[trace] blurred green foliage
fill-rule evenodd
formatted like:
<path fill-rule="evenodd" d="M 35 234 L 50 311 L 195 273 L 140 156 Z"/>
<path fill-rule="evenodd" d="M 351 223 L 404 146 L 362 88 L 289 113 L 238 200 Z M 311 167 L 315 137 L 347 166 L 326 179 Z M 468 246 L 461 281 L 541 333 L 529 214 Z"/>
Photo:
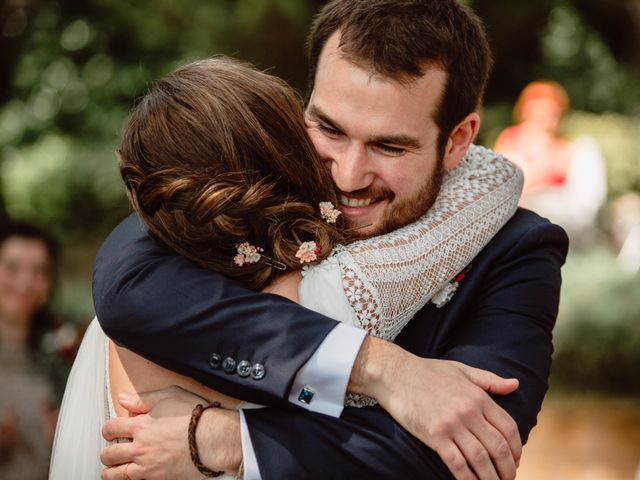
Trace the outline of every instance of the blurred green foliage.
<path fill-rule="evenodd" d="M 574 138 L 584 135 L 588 135 L 595 139 L 602 151 L 606 162 L 609 198 L 615 198 L 629 191 L 640 192 L 640 158 L 638 150 L 638 140 L 640 136 L 640 118 L 629 117 L 618 113 L 610 113 L 596 114 L 589 112 L 573 112 L 565 118 L 561 127 L 563 135 L 569 138 Z"/>
<path fill-rule="evenodd" d="M 640 395 L 640 296 L 640 276 L 626 272 L 617 264 L 615 256 L 605 250 L 578 251 L 570 255 L 563 271 L 563 290 L 559 315 L 555 332 L 555 350 L 552 372 L 552 385 L 564 388 Z"/>

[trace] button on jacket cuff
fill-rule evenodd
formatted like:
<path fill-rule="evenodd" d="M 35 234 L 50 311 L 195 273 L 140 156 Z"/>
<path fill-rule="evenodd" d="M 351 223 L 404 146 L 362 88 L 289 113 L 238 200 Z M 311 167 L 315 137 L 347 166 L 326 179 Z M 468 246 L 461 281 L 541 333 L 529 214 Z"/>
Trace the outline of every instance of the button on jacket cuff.
<path fill-rule="evenodd" d="M 343 409 L 347 386 L 355 360 L 366 335 L 364 330 L 345 324 L 338 324 L 328 335 L 308 361 L 299 371 L 295 378 L 289 397 L 291 403 L 312 411 L 336 417 L 340 416 Z M 308 392 L 314 392 L 310 400 Z"/>
<path fill-rule="evenodd" d="M 251 440 L 243 410 L 239 410 L 240 416 L 240 426 L 242 450 L 244 466 L 244 471 L 243 480 L 261 480 L 257 459 Z"/>

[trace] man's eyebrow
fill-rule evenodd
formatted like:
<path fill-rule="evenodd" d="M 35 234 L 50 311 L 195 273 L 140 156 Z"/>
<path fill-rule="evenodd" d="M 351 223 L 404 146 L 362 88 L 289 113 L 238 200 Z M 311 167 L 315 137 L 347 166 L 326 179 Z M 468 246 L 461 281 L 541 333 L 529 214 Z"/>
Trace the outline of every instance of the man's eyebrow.
<path fill-rule="evenodd" d="M 396 135 L 386 135 L 370 137 L 368 140 L 368 143 L 381 144 L 385 144 L 394 145 L 411 149 L 417 149 L 421 148 L 421 143 L 417 138 L 413 137 L 403 134 L 398 134 Z"/>
<path fill-rule="evenodd" d="M 417 138 L 404 134 L 390 134 L 388 135 L 373 136 L 368 139 L 368 143 L 373 144 L 385 144 L 394 145 L 411 149 L 417 149 L 421 148 L 421 143 Z M 309 115 L 322 122 L 334 129 L 342 132 L 345 130 L 336 121 L 332 119 L 316 105 L 310 105 L 307 110 Z"/>
<path fill-rule="evenodd" d="M 340 131 L 343 131 L 343 128 L 332 119 L 318 107 L 314 105 L 310 105 L 307 110 L 309 115 L 310 115 L 333 128 Z"/>

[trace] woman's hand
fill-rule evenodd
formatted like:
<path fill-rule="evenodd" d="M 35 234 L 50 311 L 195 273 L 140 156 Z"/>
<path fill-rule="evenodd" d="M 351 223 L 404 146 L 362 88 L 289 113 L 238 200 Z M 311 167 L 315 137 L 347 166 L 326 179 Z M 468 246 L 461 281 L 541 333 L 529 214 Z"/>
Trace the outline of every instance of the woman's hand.
<path fill-rule="evenodd" d="M 102 480 L 119 480 L 123 478 L 150 480 L 172 478 L 202 478 L 191 459 L 188 442 L 188 426 L 195 405 L 209 403 L 205 399 L 175 386 L 160 390 L 129 396 L 121 395 L 120 404 L 135 416 L 111 419 L 104 426 L 102 432 L 104 438 L 109 441 L 121 438 L 129 438 L 131 442 L 108 445 L 101 453 L 101 461 L 107 466 L 102 473 Z M 202 464 L 215 471 L 237 472 L 242 458 L 239 417 L 238 411 L 215 408 L 204 411 L 196 430 L 196 441 Z"/>

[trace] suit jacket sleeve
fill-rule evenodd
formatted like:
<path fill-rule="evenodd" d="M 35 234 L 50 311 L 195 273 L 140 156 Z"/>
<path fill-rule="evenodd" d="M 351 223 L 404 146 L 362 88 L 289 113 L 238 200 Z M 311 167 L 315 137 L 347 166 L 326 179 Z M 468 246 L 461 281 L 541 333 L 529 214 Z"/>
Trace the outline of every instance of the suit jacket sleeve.
<path fill-rule="evenodd" d="M 232 396 L 267 405 L 287 404 L 289 390 L 298 370 L 310 357 L 337 322 L 275 295 L 262 294 L 247 290 L 235 282 L 201 268 L 155 241 L 136 215 L 131 215 L 116 228 L 101 247 L 94 266 L 93 297 L 97 316 L 105 333 L 116 342 L 167 368 L 191 377 L 212 388 Z M 220 368 L 211 368 L 209 361 L 213 352 L 225 357 L 263 364 L 267 374 L 260 380 L 227 373 Z"/>
<path fill-rule="evenodd" d="M 566 255 L 567 239 L 561 228 L 539 221 L 505 249 L 498 249 L 489 261 L 493 265 L 480 281 L 472 301 L 452 301 L 451 304 L 464 304 L 459 311 L 452 305 L 449 314 L 462 318 L 446 337 L 434 342 L 423 338 L 424 343 L 439 346 L 418 353 L 422 355 L 455 360 L 492 371 L 506 377 L 517 377 L 521 387 L 512 395 L 494 398 L 516 421 L 524 443 L 535 422 L 546 390 L 552 351 L 551 335 L 557 313 L 560 284 L 560 268 Z M 424 446 L 393 421 L 389 415 L 378 407 L 357 409 L 346 409 L 340 419 L 327 418 L 321 415 L 272 409 L 246 411 L 245 416 L 263 480 L 279 478 L 453 478 L 435 452 Z M 397 340 L 416 335 L 411 322 Z"/>

